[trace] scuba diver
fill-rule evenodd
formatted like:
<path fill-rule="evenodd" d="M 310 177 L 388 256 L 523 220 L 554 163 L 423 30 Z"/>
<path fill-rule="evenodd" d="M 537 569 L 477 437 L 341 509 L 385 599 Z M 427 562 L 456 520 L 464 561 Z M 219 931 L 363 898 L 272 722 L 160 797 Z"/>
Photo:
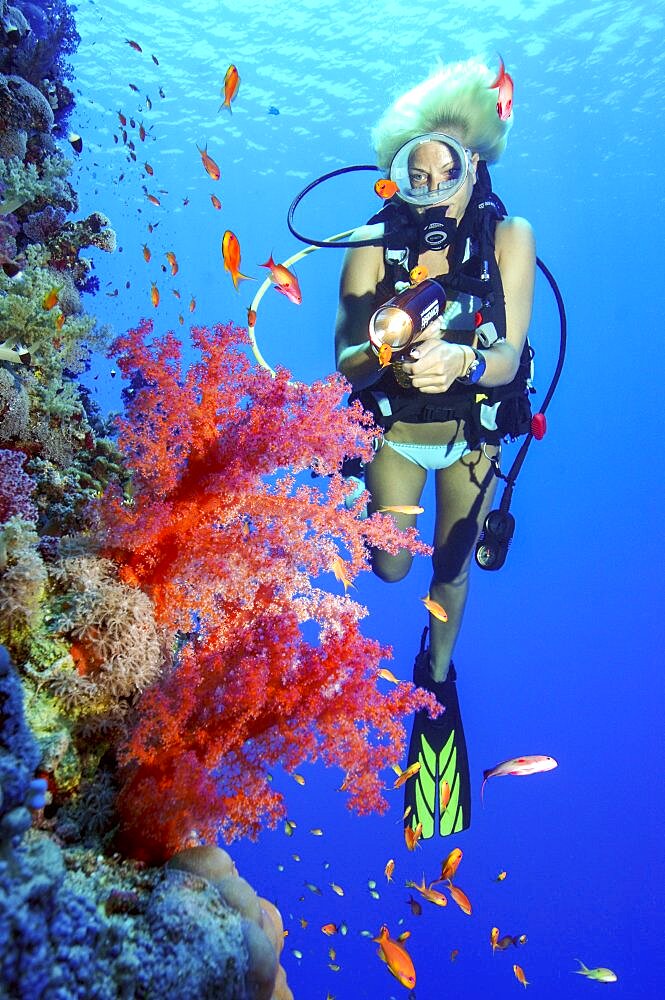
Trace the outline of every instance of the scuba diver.
<path fill-rule="evenodd" d="M 414 683 L 433 692 L 445 711 L 434 719 L 425 710 L 415 715 L 407 765 L 420 762 L 420 771 L 405 784 L 407 827 L 422 823 L 422 836 L 445 835 L 467 828 L 470 820 L 470 781 L 452 657 L 468 594 L 470 562 L 492 504 L 498 478 L 501 442 L 529 432 L 531 417 L 529 400 L 532 352 L 526 338 L 532 311 L 536 258 L 533 230 L 524 218 L 511 217 L 492 190 L 488 166 L 501 158 L 512 123 L 512 82 L 502 68 L 498 77 L 477 59 L 444 66 L 393 102 L 371 135 L 379 166 L 385 171 L 385 206 L 368 224 L 385 223 L 384 245 L 361 245 L 347 250 L 342 270 L 335 342 L 337 368 L 353 386 L 353 393 L 381 427 L 374 458 L 364 469 L 370 513 L 385 507 L 405 508 L 391 515 L 402 528 L 412 526 L 429 471 L 434 473 L 436 504 L 428 628 L 424 630 L 414 668 Z M 376 548 L 372 554 L 373 571 L 384 581 L 395 583 L 407 575 L 413 558 L 404 550 L 395 556 Z"/>

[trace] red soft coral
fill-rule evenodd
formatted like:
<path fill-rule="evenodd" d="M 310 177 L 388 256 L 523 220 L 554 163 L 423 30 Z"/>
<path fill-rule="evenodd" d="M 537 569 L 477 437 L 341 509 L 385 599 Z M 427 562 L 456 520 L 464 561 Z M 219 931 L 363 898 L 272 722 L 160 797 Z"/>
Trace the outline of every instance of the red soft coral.
<path fill-rule="evenodd" d="M 341 406 L 347 385 L 337 374 L 311 386 L 292 383 L 284 370 L 272 375 L 252 367 L 242 350 L 245 333 L 232 325 L 192 331 L 201 360 L 182 373 L 180 345 L 171 334 L 148 345 L 151 328 L 147 323 L 116 341 L 119 365 L 134 389 L 121 425 L 121 444 L 135 472 L 132 505 L 113 492 L 105 497 L 106 552 L 120 564 L 122 578 L 144 588 L 152 597 L 160 623 L 180 632 L 197 632 L 168 674 L 141 698 L 136 728 L 122 752 L 124 783 L 119 799 L 124 850 L 158 862 L 190 840 L 193 831 L 206 839 L 257 833 L 263 823 L 274 824 L 285 808 L 268 781 L 268 768 L 280 763 L 289 771 L 308 758 L 342 766 L 351 806 L 361 811 L 386 809 L 378 770 L 401 755 L 406 735 L 400 718 L 433 699 L 403 683 L 385 697 L 376 688 L 378 664 L 390 652 L 359 633 L 358 622 L 367 610 L 344 595 L 334 595 L 312 584 L 343 553 L 351 580 L 369 565 L 369 547 L 428 553 L 413 531 L 399 532 L 389 516 L 377 514 L 363 522 L 342 503 L 348 489 L 339 471 L 344 456 L 371 457 L 372 427 L 360 409 Z M 320 475 L 313 485 L 302 482 L 301 472 L 314 469 Z M 309 622 L 318 625 L 317 643 L 308 642 L 302 628 L 314 638 Z"/>

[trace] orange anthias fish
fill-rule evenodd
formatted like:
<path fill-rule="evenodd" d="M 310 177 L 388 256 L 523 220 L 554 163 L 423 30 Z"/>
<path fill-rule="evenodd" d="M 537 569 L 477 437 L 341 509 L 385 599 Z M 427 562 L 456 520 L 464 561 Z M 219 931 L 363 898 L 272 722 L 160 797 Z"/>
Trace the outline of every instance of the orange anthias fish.
<path fill-rule="evenodd" d="M 227 230 L 223 235 L 222 242 L 222 256 L 225 269 L 230 272 L 234 286 L 237 290 L 239 280 L 252 280 L 250 277 L 243 274 L 239 271 L 241 256 L 240 246 L 237 238 L 232 231 Z"/>
<path fill-rule="evenodd" d="M 268 261 L 259 266 L 269 268 L 271 272 L 271 277 L 277 290 L 283 294 L 291 301 L 299 305 L 302 301 L 302 295 L 296 275 L 283 265 L 275 262 L 271 254 Z"/>
<path fill-rule="evenodd" d="M 154 171 L 151 165 L 147 162 L 144 163 L 144 168 L 146 172 L 149 176 L 153 176 L 154 175 Z"/>
<path fill-rule="evenodd" d="M 156 196 L 149 194 L 147 196 L 147 200 L 152 204 L 156 206 L 161 206 L 161 202 Z"/>
<path fill-rule="evenodd" d="M 206 146 L 203 150 L 197 145 L 197 150 L 199 151 L 203 165 L 207 173 L 213 180 L 218 181 L 221 175 L 220 169 L 216 162 L 211 158 L 207 152 L 207 143 Z"/>
<path fill-rule="evenodd" d="M 142 54 L 142 48 L 135 40 L 126 39 L 126 43 L 136 51 Z"/>
<path fill-rule="evenodd" d="M 514 974 L 518 981 L 519 982 L 526 987 L 529 983 L 522 968 L 518 964 L 514 964 L 513 967 Z"/>
<path fill-rule="evenodd" d="M 213 205 L 216 210 L 221 210 L 222 206 L 220 199 L 215 195 L 211 193 L 211 201 Z"/>
<path fill-rule="evenodd" d="M 424 508 L 417 505 L 389 505 L 385 506 L 379 507 L 379 512 L 384 513 L 386 512 L 391 513 L 399 513 L 407 515 L 417 515 L 424 512 Z"/>
<path fill-rule="evenodd" d="M 416 827 L 406 826 L 404 829 L 405 842 L 408 850 L 413 851 L 422 836 L 422 822 L 419 822 Z"/>
<path fill-rule="evenodd" d="M 251 307 L 247 307 L 248 325 L 249 329 L 255 327 L 257 315 L 255 309 L 254 311 Z"/>
<path fill-rule="evenodd" d="M 58 289 L 52 287 L 49 292 L 44 295 L 42 302 L 42 306 L 45 311 L 50 311 L 58 302 Z"/>
<path fill-rule="evenodd" d="M 448 781 L 445 780 L 441 782 L 440 787 L 439 804 L 440 812 L 443 813 L 447 807 L 449 803 L 451 795 L 451 789 Z"/>
<path fill-rule="evenodd" d="M 321 926 L 321 931 L 327 936 L 331 936 L 337 933 L 338 929 L 336 923 L 328 923 Z"/>
<path fill-rule="evenodd" d="M 521 776 L 552 770 L 558 766 L 558 762 L 551 756 L 536 755 L 514 758 L 504 761 L 491 768 L 483 771 L 483 780 L 481 788 L 481 801 L 483 797 L 484 787 L 488 779 L 494 776 L 516 775 Z"/>
<path fill-rule="evenodd" d="M 379 945 L 378 954 L 387 965 L 389 970 L 402 986 L 413 989 L 416 983 L 416 974 L 412 959 L 402 944 L 390 937 L 389 931 L 386 925 L 382 925 L 378 936 L 372 939 Z"/>
<path fill-rule="evenodd" d="M 143 256 L 145 261 L 149 263 L 151 259 L 151 252 L 147 244 L 143 244 Z"/>
<path fill-rule="evenodd" d="M 498 927 L 492 927 L 490 937 L 490 941 L 492 948 L 493 952 L 496 950 L 500 932 Z"/>
<path fill-rule="evenodd" d="M 377 671 L 377 675 L 381 678 L 392 683 L 396 684 L 400 683 L 399 679 L 395 676 L 393 672 L 386 668 L 381 668 Z"/>
<path fill-rule="evenodd" d="M 171 267 L 171 273 L 174 277 L 178 272 L 178 264 L 176 258 L 175 252 L 166 252 L 165 255 Z"/>
<path fill-rule="evenodd" d="M 463 912 L 468 915 L 471 915 L 472 911 L 472 905 L 465 893 L 458 887 L 453 885 L 449 880 L 447 886 L 452 898 Z"/>
<path fill-rule="evenodd" d="M 151 288 L 151 300 L 154 307 L 157 307 L 159 304 L 160 298 L 158 289 L 155 283 L 152 283 Z"/>
<path fill-rule="evenodd" d="M 380 346 L 378 353 L 379 366 L 382 368 L 390 365 L 393 351 L 391 345 L 385 343 Z"/>
<path fill-rule="evenodd" d="M 412 881 L 408 881 L 405 883 L 407 887 L 415 889 L 423 898 L 438 906 L 443 907 L 447 905 L 447 899 L 443 893 L 431 888 L 426 885 L 424 875 L 420 885 Z"/>
<path fill-rule="evenodd" d="M 345 591 L 350 587 L 354 585 L 348 575 L 347 568 L 348 564 L 341 557 L 337 556 L 333 561 L 330 568 L 334 573 L 337 580 L 343 583 Z"/>
<path fill-rule="evenodd" d="M 192 297 L 189 304 L 189 312 L 192 313 L 195 311 L 196 307 L 196 298 Z"/>
<path fill-rule="evenodd" d="M 450 853 L 446 859 L 442 863 L 441 876 L 437 879 L 430 883 L 430 886 L 453 878 L 457 870 L 462 859 L 463 853 L 461 849 L 455 848 Z"/>
<path fill-rule="evenodd" d="M 218 111 L 224 107 L 228 107 L 230 113 L 232 113 L 231 103 L 237 95 L 240 83 L 240 79 L 238 71 L 235 65 L 231 64 L 228 68 L 225 75 L 223 87 L 219 92 L 224 95 L 224 100 Z"/>
<path fill-rule="evenodd" d="M 427 278 L 429 274 L 428 269 L 424 266 L 416 266 L 408 273 L 412 284 L 415 285 L 419 284 Z"/>
<path fill-rule="evenodd" d="M 428 596 L 422 598 L 422 600 L 428 610 L 434 617 L 443 622 L 448 622 L 448 615 L 444 608 L 438 603 L 434 601 Z"/>
<path fill-rule="evenodd" d="M 391 198 L 399 191 L 399 187 L 394 181 L 384 178 L 380 178 L 374 185 L 374 191 L 381 198 L 386 200 Z"/>
<path fill-rule="evenodd" d="M 395 863 L 393 859 L 390 859 L 386 864 L 384 871 L 384 874 L 388 882 L 392 881 L 393 873 L 394 873 Z"/>
<path fill-rule="evenodd" d="M 514 86 L 512 78 L 505 70 L 503 59 L 499 55 L 500 61 L 500 67 L 496 78 L 490 89 L 498 88 L 497 113 L 502 121 L 509 119 L 512 113 L 513 95 Z"/>
<path fill-rule="evenodd" d="M 407 780 L 419 772 L 421 767 L 421 761 L 416 761 L 405 770 L 400 773 L 393 784 L 393 788 L 396 789 L 405 784 Z"/>

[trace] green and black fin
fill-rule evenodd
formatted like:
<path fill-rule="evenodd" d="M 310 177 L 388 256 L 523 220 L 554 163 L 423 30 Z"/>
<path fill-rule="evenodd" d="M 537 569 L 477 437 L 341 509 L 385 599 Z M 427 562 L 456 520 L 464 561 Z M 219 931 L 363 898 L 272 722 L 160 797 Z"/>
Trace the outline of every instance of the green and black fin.
<path fill-rule="evenodd" d="M 405 783 L 405 810 L 411 807 L 404 823 L 414 828 L 422 822 L 422 836 L 425 840 L 435 835 L 437 826 L 442 837 L 469 828 L 471 799 L 468 759 L 456 688 L 456 673 L 452 662 L 445 682 L 434 682 L 429 674 L 429 653 L 425 646 L 426 628 L 421 639 L 421 646 L 414 668 L 414 683 L 433 692 L 446 711 L 434 720 L 425 709 L 417 712 L 414 717 L 407 766 L 419 761 L 421 766 L 417 774 Z M 445 809 L 441 810 L 440 789 L 445 780 L 450 787 L 450 799 Z"/>

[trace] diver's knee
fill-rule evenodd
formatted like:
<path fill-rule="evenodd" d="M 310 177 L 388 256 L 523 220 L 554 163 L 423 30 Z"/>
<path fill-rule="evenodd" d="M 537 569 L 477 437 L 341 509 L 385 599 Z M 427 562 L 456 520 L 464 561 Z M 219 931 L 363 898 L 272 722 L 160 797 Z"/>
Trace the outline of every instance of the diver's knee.
<path fill-rule="evenodd" d="M 398 559 L 393 557 L 388 560 L 379 556 L 375 556 L 372 560 L 372 569 L 375 575 L 384 582 L 393 583 L 398 582 L 406 577 L 411 566 L 412 559 Z"/>

